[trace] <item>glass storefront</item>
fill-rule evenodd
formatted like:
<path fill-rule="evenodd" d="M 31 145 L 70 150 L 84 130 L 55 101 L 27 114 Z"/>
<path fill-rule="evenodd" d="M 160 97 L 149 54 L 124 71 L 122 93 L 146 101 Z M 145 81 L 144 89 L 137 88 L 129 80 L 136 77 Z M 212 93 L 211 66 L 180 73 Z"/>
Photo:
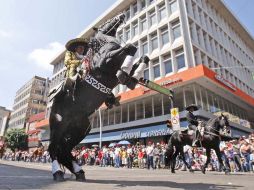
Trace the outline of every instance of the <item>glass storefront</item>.
<path fill-rule="evenodd" d="M 195 83 L 174 89 L 174 98 L 173 102 L 167 97 L 161 94 L 157 94 L 128 103 L 123 104 L 110 110 L 102 110 L 102 116 L 103 126 L 113 125 L 118 124 L 149 118 L 165 115 L 169 114 L 172 107 L 178 107 L 180 112 L 184 111 L 184 109 L 187 105 L 194 104 L 199 105 L 201 109 L 213 113 L 227 112 L 236 117 L 247 120 L 246 111 L 238 106 L 222 97 L 207 89 Z M 94 116 L 93 124 L 92 128 L 98 128 L 99 126 L 98 111 Z"/>

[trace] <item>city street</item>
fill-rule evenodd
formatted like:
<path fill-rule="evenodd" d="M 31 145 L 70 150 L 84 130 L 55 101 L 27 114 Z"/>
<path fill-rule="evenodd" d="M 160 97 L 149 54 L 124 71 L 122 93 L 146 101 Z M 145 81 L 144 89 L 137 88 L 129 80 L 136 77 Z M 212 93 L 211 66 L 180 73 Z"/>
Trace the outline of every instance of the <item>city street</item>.
<path fill-rule="evenodd" d="M 32 163 L 0 161 L 0 189 L 62 189 L 82 189 L 89 190 L 91 189 L 96 190 L 101 189 L 105 190 L 118 189 L 126 189 L 145 190 L 156 189 L 161 190 L 166 189 L 189 190 L 193 189 L 198 190 L 213 189 L 218 190 L 249 189 L 253 189 L 254 187 L 253 179 L 254 175 L 249 173 L 247 174 L 240 173 L 227 175 L 227 176 L 222 173 L 213 172 L 209 172 L 205 175 L 198 171 L 193 174 L 188 172 L 177 171 L 177 173 L 173 175 L 167 170 L 154 170 L 148 171 L 145 169 L 128 169 L 124 168 L 118 169 L 112 168 L 90 167 L 85 167 L 87 182 L 76 182 L 69 173 L 66 176 L 66 181 L 61 183 L 57 183 L 53 181 L 50 171 L 50 165 L 46 164 L 47 165 Z"/>

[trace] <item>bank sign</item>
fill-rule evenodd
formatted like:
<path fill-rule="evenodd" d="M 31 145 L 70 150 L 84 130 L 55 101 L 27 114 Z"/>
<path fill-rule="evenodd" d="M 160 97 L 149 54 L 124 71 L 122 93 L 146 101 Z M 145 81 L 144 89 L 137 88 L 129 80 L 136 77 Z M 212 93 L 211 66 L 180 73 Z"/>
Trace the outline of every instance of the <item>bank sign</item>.
<path fill-rule="evenodd" d="M 128 131 L 121 132 L 121 139 L 135 139 L 149 137 L 161 136 L 170 135 L 172 132 L 172 130 L 168 128 L 164 128 L 166 129 L 156 129 L 149 131 L 142 131 L 142 130 L 131 132 L 133 131 L 127 132 Z"/>

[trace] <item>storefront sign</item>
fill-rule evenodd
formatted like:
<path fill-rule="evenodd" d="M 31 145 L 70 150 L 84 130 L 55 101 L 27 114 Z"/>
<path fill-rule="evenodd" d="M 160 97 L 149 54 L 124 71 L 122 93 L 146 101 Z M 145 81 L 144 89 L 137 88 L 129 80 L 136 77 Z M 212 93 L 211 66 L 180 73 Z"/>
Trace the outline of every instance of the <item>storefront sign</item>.
<path fill-rule="evenodd" d="M 140 138 L 141 136 L 141 131 L 138 131 L 134 132 L 122 132 L 121 135 L 121 139 L 131 139 Z"/>
<path fill-rule="evenodd" d="M 171 134 L 173 132 L 169 129 L 163 129 L 159 130 L 155 130 L 147 132 L 146 135 L 148 137 L 159 136 L 163 136 Z"/>
<path fill-rule="evenodd" d="M 171 84 L 177 83 L 182 81 L 182 79 L 178 78 L 172 78 L 174 79 L 169 79 L 162 82 L 159 84 L 162 86 L 173 85 Z"/>
<path fill-rule="evenodd" d="M 215 74 L 215 78 L 220 82 L 228 87 L 233 90 L 236 91 L 236 87 L 228 81 L 222 77 L 222 76 L 217 74 L 216 76 Z"/>
<path fill-rule="evenodd" d="M 172 108 L 171 111 L 171 119 L 172 127 L 173 131 L 180 130 L 180 124 L 179 109 L 177 108 Z"/>

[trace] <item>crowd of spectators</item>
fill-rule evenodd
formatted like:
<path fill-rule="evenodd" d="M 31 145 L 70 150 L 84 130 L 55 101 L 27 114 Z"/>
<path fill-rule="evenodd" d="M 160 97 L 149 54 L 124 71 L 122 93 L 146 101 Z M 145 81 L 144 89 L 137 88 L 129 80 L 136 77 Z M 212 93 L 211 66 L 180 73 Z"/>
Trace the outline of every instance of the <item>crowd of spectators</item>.
<path fill-rule="evenodd" d="M 147 146 L 138 143 L 135 145 L 117 145 L 110 147 L 104 146 L 100 149 L 96 146 L 91 148 L 81 147 L 73 149 L 72 154 L 77 160 L 79 165 L 89 165 L 93 166 L 95 165 L 103 167 L 113 167 L 117 168 L 121 167 L 126 168 L 140 168 L 155 169 L 168 168 L 165 157 L 165 153 L 168 145 L 164 143 L 156 143 L 148 142 Z M 223 161 L 227 168 L 232 172 L 247 172 L 254 171 L 254 133 L 247 138 L 244 136 L 237 140 L 233 140 L 228 142 L 221 142 L 220 147 Z M 47 150 L 41 150 L 41 154 L 34 154 L 34 152 L 20 151 L 7 151 L 1 159 L 15 161 L 36 162 L 48 163 L 51 162 L 49 154 Z M 205 150 L 202 148 L 193 148 L 189 146 L 184 146 L 184 152 L 187 162 L 191 165 L 193 170 L 200 170 L 202 165 L 206 162 Z M 209 165 L 207 170 L 212 171 L 220 171 L 218 160 L 214 151 L 212 149 L 211 156 L 211 162 Z M 177 163 L 177 169 L 186 170 L 186 168 L 179 159 Z"/>

